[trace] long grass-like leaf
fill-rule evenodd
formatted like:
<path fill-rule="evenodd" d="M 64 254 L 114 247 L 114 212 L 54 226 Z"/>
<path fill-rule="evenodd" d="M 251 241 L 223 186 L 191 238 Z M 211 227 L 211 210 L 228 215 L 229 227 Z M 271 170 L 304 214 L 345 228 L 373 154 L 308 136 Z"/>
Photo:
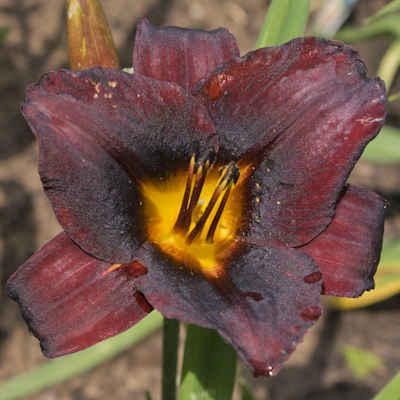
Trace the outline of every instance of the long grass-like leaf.
<path fill-rule="evenodd" d="M 365 161 L 373 162 L 383 164 L 400 164 L 400 129 L 384 125 L 381 130 L 377 137 L 369 143 L 365 149 L 361 159 Z"/>
<path fill-rule="evenodd" d="M 303 36 L 309 13 L 310 0 L 273 0 L 271 4 L 266 17 L 259 37 L 256 44 L 256 48 L 280 45 L 296 37 Z"/>
<path fill-rule="evenodd" d="M 371 400 L 400 400 L 400 373 L 398 373 L 375 397 Z"/>
<path fill-rule="evenodd" d="M 1 382 L 0 383 L 0 400 L 16 400 L 35 393 L 46 388 L 88 371 L 98 365 L 115 356 L 130 347 L 161 327 L 163 318 L 158 312 L 154 311 L 148 316 L 126 332 L 106 340 L 80 352 L 55 359 L 47 361 L 35 368 L 25 373 Z"/>
<path fill-rule="evenodd" d="M 354 26 L 342 29 L 335 35 L 334 39 L 347 43 L 352 43 L 377 37 L 382 36 L 391 36 L 396 38 L 400 38 L 400 14 L 396 14 L 394 15 L 390 15 L 376 21 L 375 22 L 365 26 Z"/>
<path fill-rule="evenodd" d="M 400 9 L 400 0 L 393 0 L 393 1 L 382 8 L 374 14 L 364 20 L 364 24 L 368 24 L 382 17 L 393 13 Z"/>
<path fill-rule="evenodd" d="M 388 49 L 384 55 L 381 61 L 377 74 L 381 79 L 383 79 L 386 85 L 387 91 L 389 91 L 397 72 L 398 72 L 400 65 L 400 38 L 399 38 L 393 42 Z M 400 17 L 399 22 L 400 24 Z"/>

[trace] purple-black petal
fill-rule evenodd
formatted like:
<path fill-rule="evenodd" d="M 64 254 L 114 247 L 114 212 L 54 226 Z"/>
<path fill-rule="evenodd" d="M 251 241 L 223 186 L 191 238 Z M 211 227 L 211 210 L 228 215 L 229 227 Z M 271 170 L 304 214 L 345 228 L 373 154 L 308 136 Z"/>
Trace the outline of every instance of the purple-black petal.
<path fill-rule="evenodd" d="M 321 311 L 319 302 L 322 274 L 311 258 L 294 249 L 272 249 L 240 245 L 229 257 L 225 257 L 223 263 L 225 271 L 217 277 L 205 274 L 194 264 L 190 265 L 178 262 L 163 254 L 157 245 L 147 242 L 136 254 L 138 261 L 147 267 L 147 273 L 134 279 L 135 285 L 146 297 L 150 304 L 168 318 L 174 318 L 208 328 L 217 329 L 225 341 L 233 345 L 239 356 L 252 370 L 255 374 L 272 375 L 279 371 L 282 363 L 286 360 L 307 331 L 320 317 Z"/>
<path fill-rule="evenodd" d="M 309 37 L 295 39 L 281 46 L 260 49 L 240 59 L 231 59 L 208 75 L 192 92 L 206 106 L 220 138 L 220 157 L 237 162 L 241 169 L 251 176 L 247 181 L 243 193 L 247 195 L 247 213 L 244 217 L 244 228 L 240 235 L 249 243 L 270 246 L 289 247 L 305 244 L 325 229 L 332 219 L 339 194 L 351 170 L 368 142 L 377 134 L 385 119 L 386 100 L 384 83 L 378 78 L 370 79 L 366 78 L 366 69 L 355 49 L 342 43 Z"/>
<path fill-rule="evenodd" d="M 141 20 L 137 27 L 133 57 L 134 73 L 163 81 L 174 82 L 188 90 L 194 87 L 202 78 L 219 65 L 232 56 L 240 56 L 239 49 L 235 38 L 227 29 L 221 28 L 209 32 L 198 30 L 175 27 L 158 27 L 154 26 L 146 20 Z"/>
<path fill-rule="evenodd" d="M 109 262 L 129 263 L 133 258 L 133 254 L 147 238 L 145 228 L 143 185 L 153 182 L 169 185 L 178 173 L 187 172 L 190 157 L 188 146 L 197 139 L 201 152 L 212 145 L 217 150 L 217 139 L 214 128 L 203 106 L 176 84 L 159 81 L 106 68 L 94 68 L 81 71 L 58 71 L 45 75 L 38 84 L 30 87 L 27 100 L 22 106 L 22 111 L 38 140 L 40 152 L 39 169 L 46 193 L 49 197 L 58 220 L 66 232 L 81 248 L 94 256 Z"/>
<path fill-rule="evenodd" d="M 23 316 L 33 334 L 39 339 L 44 356 L 55 357 L 79 351 L 126 330 L 144 318 L 152 309 L 144 297 L 134 286 L 129 268 L 101 261 L 82 251 L 65 233 L 61 233 L 33 256 L 10 277 L 6 288 L 7 294 L 19 304 Z"/>
<path fill-rule="evenodd" d="M 379 262 L 382 245 L 384 222 L 384 217 L 388 204 L 384 199 L 371 191 L 355 185 L 351 185 L 344 188 L 336 208 L 335 215 L 327 229 L 307 244 L 298 249 L 311 256 L 321 269 L 323 276 L 322 294 L 344 297 L 359 297 L 365 290 L 374 289 L 374 275 Z"/>

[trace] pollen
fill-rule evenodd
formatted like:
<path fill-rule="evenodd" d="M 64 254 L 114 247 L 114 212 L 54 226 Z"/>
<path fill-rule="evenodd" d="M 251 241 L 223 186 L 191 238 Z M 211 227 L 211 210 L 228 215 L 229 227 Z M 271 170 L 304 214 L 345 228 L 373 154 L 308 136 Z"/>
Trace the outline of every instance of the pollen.
<path fill-rule="evenodd" d="M 100 93 L 100 89 L 101 83 L 99 82 L 96 83 L 93 81 L 90 82 L 94 85 L 94 88 L 96 92 L 96 93 Z"/>
<path fill-rule="evenodd" d="M 115 88 L 117 86 L 117 82 L 113 81 L 109 81 L 111 82 L 108 82 L 108 85 L 113 88 Z"/>
<path fill-rule="evenodd" d="M 117 269 L 121 267 L 121 264 L 115 263 L 116 264 L 112 264 L 106 271 L 104 271 L 102 275 L 104 276 Z"/>

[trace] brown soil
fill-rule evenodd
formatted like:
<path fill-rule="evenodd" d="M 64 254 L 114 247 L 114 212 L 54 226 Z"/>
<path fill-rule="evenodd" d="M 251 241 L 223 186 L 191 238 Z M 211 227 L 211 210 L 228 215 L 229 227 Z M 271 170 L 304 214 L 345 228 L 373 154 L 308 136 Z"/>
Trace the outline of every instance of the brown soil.
<path fill-rule="evenodd" d="M 45 361 L 35 338 L 29 335 L 16 304 L 5 296 L 3 288 L 8 277 L 31 255 L 60 231 L 47 199 L 42 190 L 37 170 L 37 150 L 33 136 L 19 111 L 19 102 L 25 98 L 26 87 L 47 71 L 69 66 L 67 60 L 64 17 L 65 0 L 0 0 L 0 27 L 11 27 L 7 37 L 0 45 L 0 212 L 0 297 L 0 380 L 14 376 Z M 400 295 L 385 302 L 366 309 L 344 312 L 333 311 L 326 307 L 324 317 L 310 332 L 278 376 L 274 378 L 253 378 L 244 366 L 243 373 L 249 380 L 258 400 L 311 400 L 315 399 L 342 400 L 371 399 L 400 369 Z M 147 18 L 155 25 L 173 25 L 211 30 L 223 26 L 231 30 L 237 38 L 243 55 L 254 47 L 269 1 L 262 0 L 135 0 L 102 0 L 102 4 L 110 22 L 121 64 L 130 68 L 136 23 L 142 18 Z M 27 398 L 33 400 L 145 399 L 145 391 L 149 388 L 154 400 L 160 399 L 160 375 L 161 333 L 159 332 L 123 354 L 87 373 Z M 400 166 L 378 166 L 360 162 L 350 180 L 370 188 L 389 199 L 392 205 L 387 226 L 387 234 L 392 237 L 400 235 Z M 341 349 L 347 343 L 373 352 L 381 358 L 384 367 L 362 379 L 357 379 L 343 359 Z M 390 43 L 386 38 L 356 45 L 370 70 L 370 77 L 375 75 L 381 56 Z M 378 9 L 389 1 L 361 0 L 349 20 L 358 22 Z M 399 127 L 400 116 L 399 101 L 389 105 L 389 123 Z M 392 93 L 400 91 L 400 80 L 398 76 Z"/>

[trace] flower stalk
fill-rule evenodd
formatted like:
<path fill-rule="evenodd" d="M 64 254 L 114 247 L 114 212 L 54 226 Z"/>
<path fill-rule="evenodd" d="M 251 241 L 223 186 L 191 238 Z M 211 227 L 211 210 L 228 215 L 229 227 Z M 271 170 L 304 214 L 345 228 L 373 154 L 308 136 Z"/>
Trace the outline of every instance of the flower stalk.
<path fill-rule="evenodd" d="M 182 377 L 178 400 L 196 399 L 209 400 L 231 400 L 235 384 L 237 358 L 235 350 L 222 339 L 217 331 L 203 328 L 195 325 L 188 325 L 184 356 L 182 371 Z"/>
<path fill-rule="evenodd" d="M 176 381 L 178 358 L 179 334 L 179 321 L 175 319 L 170 319 L 164 318 L 163 329 L 163 344 L 162 385 L 162 400 L 174 400 L 176 397 Z"/>

